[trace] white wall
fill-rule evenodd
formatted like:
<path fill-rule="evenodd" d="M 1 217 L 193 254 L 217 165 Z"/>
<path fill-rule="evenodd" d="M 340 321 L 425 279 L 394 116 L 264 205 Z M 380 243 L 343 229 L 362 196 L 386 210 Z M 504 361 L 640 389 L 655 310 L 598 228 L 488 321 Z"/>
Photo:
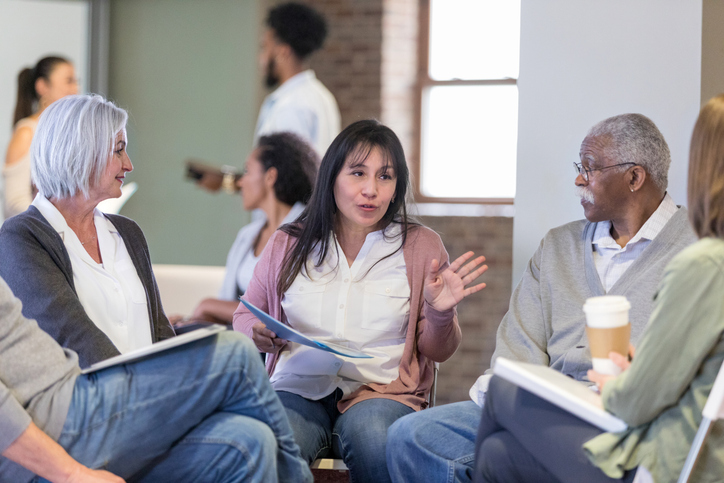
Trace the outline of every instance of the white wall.
<path fill-rule="evenodd" d="M 575 178 L 572 163 L 577 162 L 580 144 L 589 128 L 599 121 L 611 116 L 628 112 L 638 112 L 650 117 L 664 134 L 672 153 L 669 191 L 679 205 L 685 203 L 688 142 L 700 105 L 702 10 L 702 0 L 522 0 L 518 156 L 514 227 L 513 280 L 516 284 L 544 234 L 551 228 L 583 217 L 583 210 L 573 192 Z"/>
<path fill-rule="evenodd" d="M 15 107 L 17 88 L 17 75 L 23 67 L 31 67 L 41 58 L 47 55 L 58 54 L 69 59 L 75 64 L 76 74 L 80 80 L 80 92 L 84 91 L 87 69 L 88 2 L 78 0 L 0 0 L 0 82 L 0 167 L 4 164 L 5 153 L 12 131 L 12 119 Z M 3 215 L 0 204 L 0 217 Z M 0 203 L 4 197 L 0 195 Z"/>

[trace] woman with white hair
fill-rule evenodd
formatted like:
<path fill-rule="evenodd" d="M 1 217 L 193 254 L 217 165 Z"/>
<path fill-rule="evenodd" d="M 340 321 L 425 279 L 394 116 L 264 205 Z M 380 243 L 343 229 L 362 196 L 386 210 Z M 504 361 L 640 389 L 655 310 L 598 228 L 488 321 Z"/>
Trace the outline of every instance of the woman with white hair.
<path fill-rule="evenodd" d="M 23 315 L 34 320 L 63 346 L 78 352 L 81 367 L 175 336 L 163 311 L 157 286 L 153 275 L 148 248 L 142 232 L 136 223 L 122 216 L 105 214 L 96 208 L 105 199 L 120 197 L 125 174 L 134 169 L 126 151 L 126 131 L 127 113 L 101 96 L 68 96 L 53 103 L 41 115 L 31 148 L 31 166 L 33 181 L 39 192 L 28 209 L 5 222 L 0 230 L 0 274 L 23 304 Z"/>

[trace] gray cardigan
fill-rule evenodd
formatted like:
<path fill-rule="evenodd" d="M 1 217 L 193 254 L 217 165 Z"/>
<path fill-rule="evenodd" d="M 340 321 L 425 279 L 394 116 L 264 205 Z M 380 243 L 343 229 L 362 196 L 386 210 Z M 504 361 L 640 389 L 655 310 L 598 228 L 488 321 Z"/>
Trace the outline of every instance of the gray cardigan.
<path fill-rule="evenodd" d="M 34 206 L 30 206 L 26 211 L 5 221 L 0 230 L 0 275 L 23 304 L 22 312 L 25 317 L 33 319 L 62 346 L 74 350 L 78 355 L 82 368 L 119 354 L 118 350 L 111 341 L 93 322 L 87 315 L 77 296 L 74 285 L 72 267 L 68 253 L 60 236 Z M 135 222 L 121 215 L 105 215 L 119 231 L 145 290 L 153 343 L 174 336 L 174 332 L 163 310 L 158 289 L 152 271 L 149 251 L 143 233 Z"/>
<path fill-rule="evenodd" d="M 606 294 L 596 270 L 592 252 L 592 240 L 597 224 L 581 220 L 550 230 L 541 242 L 511 298 L 509 309 L 498 329 L 492 367 L 496 358 L 501 357 L 549 366 L 578 380 L 586 380 L 586 371 L 592 367 L 590 352 L 585 331 L 585 318 L 582 307 L 587 298 Z M 697 240 L 688 222 L 686 208 L 680 207 L 657 236 L 611 288 L 608 294 L 626 296 L 631 303 L 630 320 L 632 327 L 631 340 L 635 344 L 643 333 L 652 310 L 654 297 L 665 267 L 676 254 Z"/>

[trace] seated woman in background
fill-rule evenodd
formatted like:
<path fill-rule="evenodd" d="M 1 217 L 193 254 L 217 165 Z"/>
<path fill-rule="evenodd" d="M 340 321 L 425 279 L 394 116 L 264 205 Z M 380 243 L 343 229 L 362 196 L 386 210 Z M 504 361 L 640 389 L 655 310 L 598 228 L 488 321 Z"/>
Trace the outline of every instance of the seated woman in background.
<path fill-rule="evenodd" d="M 198 305 L 190 319 L 230 324 L 240 296 L 246 291 L 254 269 L 269 239 L 279 226 L 293 222 L 301 213 L 311 194 L 316 175 L 317 153 L 301 138 L 291 133 L 282 132 L 260 137 L 257 146 L 247 158 L 244 174 L 236 184 L 240 187 L 244 209 L 250 211 L 260 209 L 264 215 L 245 226 L 240 230 L 227 258 L 225 278 L 218 299 L 210 298 L 204 300 Z"/>
<path fill-rule="evenodd" d="M 260 351 L 268 353 L 267 366 L 273 385 L 286 409 L 303 456 L 309 462 L 330 454 L 344 459 L 351 472 L 351 481 L 389 482 L 385 457 L 386 429 L 400 417 L 424 407 L 433 379 L 434 362 L 448 359 L 462 340 L 454 306 L 463 298 L 482 289 L 484 284 L 464 288 L 486 270 L 481 256 L 464 266 L 473 255 L 470 251 L 449 265 L 448 255 L 436 232 L 407 220 L 406 202 L 409 177 L 403 150 L 394 132 L 375 121 L 359 121 L 348 126 L 333 142 L 323 158 L 311 202 L 294 224 L 286 225 L 273 234 L 255 270 L 244 299 L 307 335 L 366 352 L 372 359 L 346 358 L 279 339 L 241 304 L 234 315 L 234 328 L 252 337 Z"/>
<path fill-rule="evenodd" d="M 600 388 L 604 408 L 625 421 L 630 429 L 620 433 L 606 433 L 563 410 L 497 377 L 491 380 L 477 439 L 475 482 L 537 481 L 592 482 L 633 481 L 638 466 L 646 467 L 657 483 L 677 481 L 702 418 L 702 411 L 724 358 L 724 95 L 709 101 L 700 113 L 691 141 L 688 177 L 688 202 L 690 220 L 700 240 L 684 250 L 671 261 L 664 274 L 649 323 L 632 362 L 612 352 L 611 359 L 625 370 L 617 377 L 605 376 L 590 370 L 588 376 Z M 714 425 L 694 470 L 691 481 L 702 482 L 722 481 L 724 469 L 724 425 L 721 421 Z"/>
<path fill-rule="evenodd" d="M 7 149 L 3 171 L 5 185 L 4 216 L 8 218 L 26 210 L 33 198 L 33 191 L 30 173 L 30 147 L 39 117 L 45 108 L 57 100 L 68 95 L 78 94 L 78 85 L 73 66 L 69 61 L 63 58 L 51 56 L 40 59 L 34 67 L 23 69 L 18 76 L 18 89 L 16 105 L 13 119 L 14 131 Z"/>
<path fill-rule="evenodd" d="M 0 274 L 23 304 L 23 315 L 36 320 L 41 327 L 62 345 L 77 352 L 82 367 L 175 335 L 164 313 L 153 274 L 147 243 L 138 225 L 123 216 L 104 214 L 95 206 L 103 200 L 120 196 L 124 177 L 133 167 L 126 151 L 126 131 L 127 113 L 99 96 L 70 96 L 55 102 L 41 115 L 31 149 L 32 176 L 39 193 L 26 211 L 6 221 L 0 230 Z"/>

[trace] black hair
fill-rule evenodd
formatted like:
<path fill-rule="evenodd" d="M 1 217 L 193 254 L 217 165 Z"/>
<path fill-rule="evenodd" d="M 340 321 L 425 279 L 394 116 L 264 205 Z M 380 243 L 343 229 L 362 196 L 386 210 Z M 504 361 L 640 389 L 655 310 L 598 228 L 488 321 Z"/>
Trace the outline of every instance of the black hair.
<path fill-rule="evenodd" d="M 284 204 L 293 205 L 297 202 L 306 203 L 310 198 L 317 172 L 317 164 L 318 156 L 312 147 L 297 135 L 287 132 L 281 132 L 259 137 L 257 145 L 257 158 L 265 171 L 273 167 L 277 169 L 277 177 L 274 187 L 275 197 Z"/>
<path fill-rule="evenodd" d="M 305 5 L 294 3 L 285 3 L 270 9 L 266 22 L 267 26 L 274 31 L 275 36 L 282 42 L 289 45 L 300 60 L 304 60 L 315 51 L 321 48 L 327 34 L 327 25 L 323 16 L 315 10 Z"/>
<path fill-rule="evenodd" d="M 280 297 L 291 285 L 295 279 L 306 267 L 308 258 L 315 248 L 319 245 L 319 256 L 314 265 L 319 267 L 326 257 L 330 247 L 330 236 L 334 231 L 337 209 L 334 193 L 335 181 L 344 166 L 351 157 L 353 162 L 363 162 L 376 147 L 381 151 L 387 165 L 393 169 L 396 175 L 395 194 L 380 222 L 381 229 L 392 223 L 399 223 L 401 227 L 402 247 L 405 243 L 409 227 L 418 224 L 408 218 L 406 198 L 410 183 L 409 173 L 403 149 L 398 138 L 392 130 L 375 120 L 361 120 L 349 125 L 332 142 L 322 160 L 314 190 L 309 203 L 295 223 L 284 225 L 279 229 L 298 239 L 293 248 L 285 255 L 277 284 L 277 292 Z"/>
<path fill-rule="evenodd" d="M 33 68 L 25 68 L 18 74 L 18 89 L 16 105 L 13 117 L 13 126 L 20 120 L 33 114 L 33 110 L 34 104 L 39 98 L 35 88 L 36 81 L 40 78 L 44 78 L 47 82 L 52 72 L 58 64 L 66 63 L 70 63 L 67 59 L 57 56 L 48 56 L 39 60 Z"/>

